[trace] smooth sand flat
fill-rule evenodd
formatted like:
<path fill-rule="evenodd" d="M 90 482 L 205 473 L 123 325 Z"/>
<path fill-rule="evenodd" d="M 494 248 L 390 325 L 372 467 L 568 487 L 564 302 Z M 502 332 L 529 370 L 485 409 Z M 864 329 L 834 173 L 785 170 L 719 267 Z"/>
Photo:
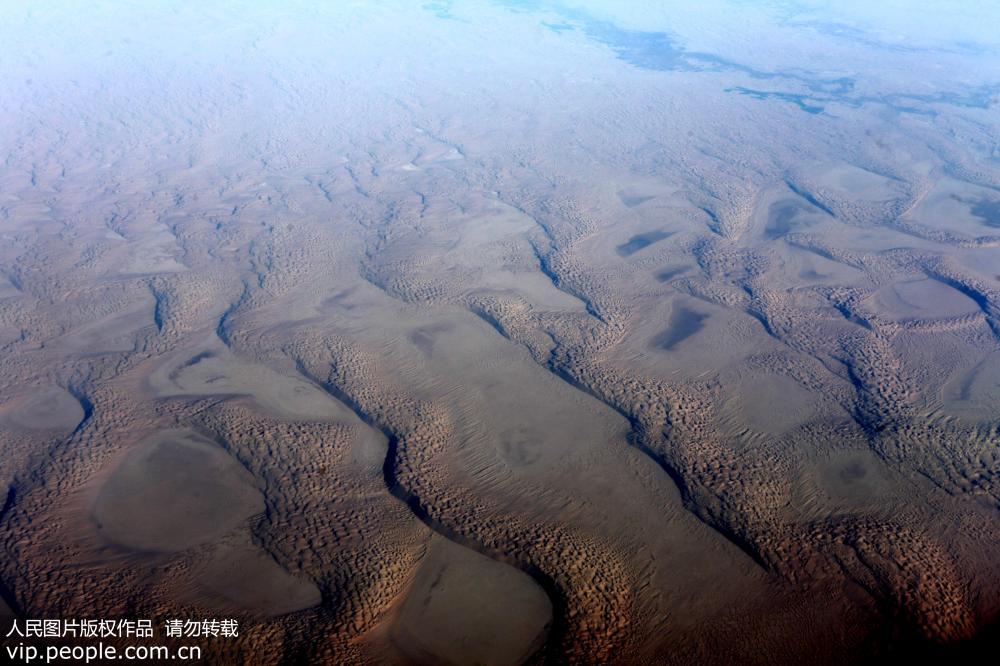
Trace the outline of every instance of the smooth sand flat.
<path fill-rule="evenodd" d="M 93 518 L 101 535 L 116 544 L 141 551 L 177 551 L 202 543 L 222 534 L 263 509 L 262 499 L 243 469 L 220 448 L 194 434 L 181 431 L 168 431 L 152 436 L 130 453 L 104 484 L 93 508 Z"/>

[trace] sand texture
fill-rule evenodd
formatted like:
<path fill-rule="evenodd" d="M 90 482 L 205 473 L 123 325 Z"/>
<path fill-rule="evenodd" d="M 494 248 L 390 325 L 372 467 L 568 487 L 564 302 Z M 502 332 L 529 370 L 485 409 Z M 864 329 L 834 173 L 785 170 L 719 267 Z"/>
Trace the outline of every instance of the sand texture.
<path fill-rule="evenodd" d="M 768 3 L 561 3 L 554 2 L 155 5 L 0 9 L 0 511 L 0 617 L 236 617 L 242 624 L 238 640 L 201 640 L 208 663 L 451 664 L 836 664 L 968 651 L 991 641 L 1000 612 L 1000 47 L 992 18 L 934 4 L 918 13 L 865 6 L 777 9 Z"/>

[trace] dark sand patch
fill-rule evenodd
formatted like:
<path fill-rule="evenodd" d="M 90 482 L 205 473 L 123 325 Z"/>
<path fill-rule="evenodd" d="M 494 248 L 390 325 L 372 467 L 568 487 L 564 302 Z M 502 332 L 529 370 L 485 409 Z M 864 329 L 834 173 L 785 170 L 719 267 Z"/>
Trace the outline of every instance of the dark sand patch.
<path fill-rule="evenodd" d="M 154 370 L 148 378 L 148 385 L 156 396 L 243 394 L 252 396 L 255 402 L 266 411 L 289 418 L 327 420 L 354 419 L 353 414 L 344 406 L 316 387 L 297 377 L 284 374 L 262 365 L 245 362 L 233 354 L 215 337 L 207 343 L 190 349 L 169 359 Z"/>
<path fill-rule="evenodd" d="M 8 421 L 12 426 L 33 430 L 57 430 L 63 432 L 70 432 L 85 418 L 85 412 L 79 401 L 61 387 L 50 387 L 32 395 L 7 416 Z"/>
<path fill-rule="evenodd" d="M 411 660 L 418 663 L 485 664 L 520 664 L 543 644 L 552 615 L 551 603 L 546 595 L 531 578 L 512 567 L 492 560 L 444 539 L 435 539 L 428 551 L 391 630 L 392 642 Z"/>
<path fill-rule="evenodd" d="M 264 508 L 261 494 L 252 486 L 250 476 L 222 449 L 193 433 L 182 431 L 164 431 L 148 439 L 131 452 L 109 478 L 97 498 L 92 513 L 100 534 L 116 544 L 141 551 L 178 551 L 210 540 L 223 534 Z"/>
<path fill-rule="evenodd" d="M 620 191 L 618 194 L 620 200 L 626 207 L 631 208 L 638 206 L 655 198 L 654 196 L 630 195 Z"/>
<path fill-rule="evenodd" d="M 689 269 L 685 266 L 683 267 L 671 268 L 665 269 L 656 274 L 656 279 L 660 282 L 667 282 L 673 278 L 684 273 Z"/>
<path fill-rule="evenodd" d="M 538 449 L 541 443 L 533 437 L 531 431 L 524 427 L 517 427 L 500 442 L 504 458 L 507 462 L 520 467 L 533 464 L 541 458 L 541 453 Z"/>
<path fill-rule="evenodd" d="M 330 311 L 338 309 L 350 310 L 358 306 L 350 301 L 356 290 L 354 287 L 342 290 L 327 298 L 322 302 L 320 307 L 322 311 Z"/>
<path fill-rule="evenodd" d="M 180 377 L 183 371 L 197 365 L 203 361 L 216 358 L 216 353 L 209 351 L 205 351 L 196 354 L 178 366 L 169 373 L 169 381 L 176 383 Z"/>
<path fill-rule="evenodd" d="M 20 291 L 9 279 L 2 275 L 0 275 L 0 299 L 18 295 Z"/>
<path fill-rule="evenodd" d="M 946 412 L 972 423 L 990 423 L 996 420 L 996 407 L 1000 402 L 1000 351 L 989 354 L 969 370 L 957 374 L 943 389 L 943 407 Z"/>
<path fill-rule="evenodd" d="M 878 290 L 869 301 L 871 307 L 881 315 L 894 320 L 951 317 L 969 314 L 979 310 L 977 303 L 961 292 L 937 280 L 926 278 L 889 285 Z"/>
<path fill-rule="evenodd" d="M 424 355 L 428 357 L 432 356 L 435 343 L 440 333 L 450 330 L 451 326 L 447 324 L 436 324 L 415 329 L 408 334 L 407 339 L 417 347 Z"/>
<path fill-rule="evenodd" d="M 625 257 L 636 253 L 672 235 L 670 232 L 658 231 L 654 231 L 632 236 L 626 243 L 621 244 L 616 247 L 616 252 L 621 256 Z"/>
<path fill-rule="evenodd" d="M 810 268 L 801 270 L 798 275 L 801 279 L 811 281 L 823 280 L 829 276 L 820 273 L 815 270 Z"/>
<path fill-rule="evenodd" d="M 815 397 L 793 379 L 779 374 L 764 373 L 740 381 L 730 388 L 733 399 L 724 405 L 723 414 L 732 418 L 732 429 L 736 432 L 744 426 L 756 432 L 771 436 L 779 436 L 812 419 L 819 412 Z"/>
<path fill-rule="evenodd" d="M 705 320 L 710 316 L 681 305 L 674 308 L 671 313 L 669 326 L 652 340 L 653 347 L 669 351 L 685 340 L 693 336 L 703 328 Z"/>
<path fill-rule="evenodd" d="M 801 221 L 801 214 L 810 212 L 805 206 L 795 200 L 782 200 L 771 205 L 768 214 L 768 222 L 764 232 L 765 238 L 769 240 L 780 238 L 791 232 L 799 230 L 809 225 Z"/>
<path fill-rule="evenodd" d="M 1000 228 L 1000 200 L 979 199 L 970 209 L 971 213 L 982 221 L 988 226 L 992 228 Z"/>
<path fill-rule="evenodd" d="M 883 464 L 871 452 L 861 451 L 843 451 L 835 454 L 821 464 L 818 471 L 819 487 L 829 503 L 829 508 L 835 510 L 863 510 L 878 502 L 878 500 L 891 490 L 889 479 L 886 477 Z"/>
<path fill-rule="evenodd" d="M 321 592 L 310 580 L 292 575 L 278 564 L 266 553 L 250 542 L 248 537 L 247 543 L 227 544 L 217 549 L 213 557 L 196 575 L 194 589 L 190 595 L 195 603 L 208 606 L 219 612 L 236 613 L 245 612 L 264 617 L 273 617 L 317 606 L 321 601 Z"/>
<path fill-rule="evenodd" d="M 794 514 L 796 520 L 826 520 L 833 516 L 874 514 L 878 515 L 894 506 L 898 498 L 898 486 L 889 468 L 870 451 L 859 448 L 851 448 L 820 452 L 820 458 L 806 462 L 795 485 L 794 499 L 789 508 Z"/>

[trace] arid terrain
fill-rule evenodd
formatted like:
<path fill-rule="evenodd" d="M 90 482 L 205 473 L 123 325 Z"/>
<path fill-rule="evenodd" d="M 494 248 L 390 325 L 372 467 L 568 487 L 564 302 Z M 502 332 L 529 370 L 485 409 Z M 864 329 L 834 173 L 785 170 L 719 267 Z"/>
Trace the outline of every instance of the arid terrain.
<path fill-rule="evenodd" d="M 209 663 L 452 664 L 845 664 L 917 653 L 956 654 L 997 643 L 1000 605 L 1000 19 L 989 3 L 735 2 L 397 2 L 367 3 L 7 3 L 0 10 L 0 482 L 6 497 L 0 516 L 0 639 L 15 618 L 152 618 L 238 618 L 239 637 L 194 639 Z"/>

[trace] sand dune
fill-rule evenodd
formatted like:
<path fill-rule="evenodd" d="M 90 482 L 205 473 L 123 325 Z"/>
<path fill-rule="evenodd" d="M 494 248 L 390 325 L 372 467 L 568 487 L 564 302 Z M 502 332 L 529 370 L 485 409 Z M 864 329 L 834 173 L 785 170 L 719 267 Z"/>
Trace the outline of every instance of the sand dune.
<path fill-rule="evenodd" d="M 391 1 L 353 5 L 145 6 L 0 7 L 0 483 L 0 618 L 238 618 L 238 640 L 197 640 L 209 663 L 453 664 L 586 663 L 852 663 L 965 653 L 988 643 L 1000 609 L 1000 245 L 995 10 L 931 4 L 916 12 L 851 3 L 776 12 L 753 3 L 410 3 Z"/>

